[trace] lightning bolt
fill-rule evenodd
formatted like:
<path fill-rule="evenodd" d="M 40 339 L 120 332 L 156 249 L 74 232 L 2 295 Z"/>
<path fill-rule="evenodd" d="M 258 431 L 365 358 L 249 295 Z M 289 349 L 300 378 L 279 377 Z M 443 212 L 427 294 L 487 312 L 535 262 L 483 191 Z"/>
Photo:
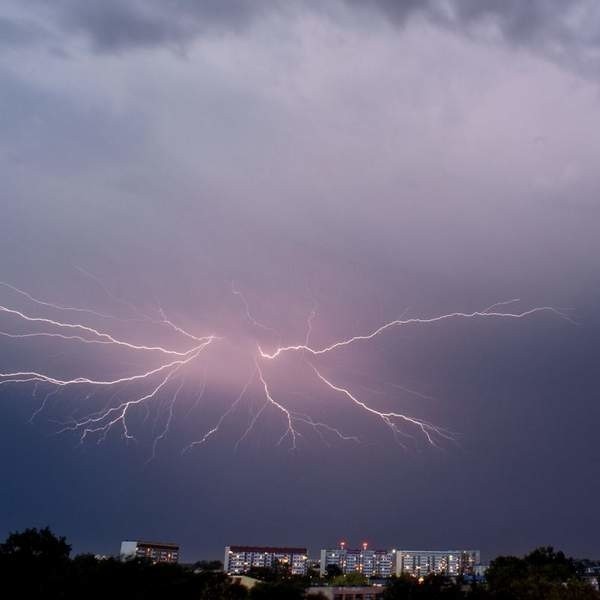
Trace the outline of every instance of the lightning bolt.
<path fill-rule="evenodd" d="M 139 312 L 133 305 L 114 296 L 96 277 L 84 272 L 101 286 L 110 299 L 136 311 L 141 318 L 125 319 L 91 309 L 48 302 L 8 283 L 0 282 L 0 286 L 42 311 L 54 311 L 69 315 L 57 318 L 0 303 L 0 313 L 10 322 L 18 323 L 23 333 L 0 329 L 0 337 L 26 342 L 42 338 L 80 345 L 101 345 L 152 360 L 152 364 L 138 367 L 130 374 L 103 378 L 79 374 L 71 378 L 31 369 L 0 371 L 0 386 L 11 384 L 33 384 L 35 394 L 38 386 L 45 385 L 51 388 L 31 417 L 31 422 L 46 409 L 49 401 L 65 389 L 83 390 L 78 407 L 67 421 L 62 423 L 57 433 L 76 432 L 81 443 L 92 437 L 100 444 L 114 428 L 120 430 L 125 441 L 135 441 L 131 418 L 137 408 L 147 411 L 141 425 L 146 425 L 152 407 L 156 410 L 152 434 L 162 424 L 152 443 L 150 461 L 155 458 L 159 444 L 169 433 L 175 414 L 175 408 L 185 384 L 185 372 L 215 343 L 225 338 L 216 334 L 196 335 L 175 322 L 159 304 L 157 311 L 160 318 L 152 318 Z M 243 345 L 240 350 L 249 353 L 252 369 L 241 390 L 217 420 L 196 440 L 184 447 L 184 453 L 205 445 L 216 436 L 252 389 L 260 394 L 262 400 L 235 445 L 235 450 L 248 437 L 268 409 L 280 415 L 284 426 L 276 445 L 288 443 L 291 450 L 296 450 L 306 431 L 311 431 L 325 443 L 332 439 L 342 442 L 361 443 L 359 436 L 344 433 L 340 428 L 293 409 L 276 395 L 268 376 L 284 354 L 297 355 L 325 394 L 319 398 L 337 398 L 386 427 L 399 444 L 418 435 L 433 447 L 440 447 L 442 443 L 453 440 L 453 434 L 444 428 L 402 412 L 380 409 L 369 403 L 334 375 L 328 375 L 318 363 L 321 357 L 353 345 L 370 342 L 392 329 L 413 326 L 427 326 L 450 320 L 480 320 L 485 319 L 518 320 L 542 314 L 552 315 L 575 322 L 562 312 L 550 306 L 540 306 L 517 312 L 502 308 L 517 304 L 518 298 L 494 303 L 481 311 L 455 312 L 428 317 L 397 318 L 364 333 L 336 340 L 320 347 L 310 343 L 317 311 L 316 302 L 308 315 L 303 343 L 276 347 L 267 352 L 258 343 L 249 350 Z M 116 335 L 106 323 L 99 328 L 97 319 L 105 321 L 143 323 L 168 330 L 176 342 L 169 345 L 137 343 L 122 335 Z M 255 319 L 244 295 L 232 284 L 232 293 L 240 299 L 244 318 L 256 328 L 280 336 L 274 329 Z M 203 397 L 207 382 L 205 363 L 204 379 L 193 405 L 185 411 L 186 420 Z M 96 395 L 107 400 L 102 408 L 85 413 L 85 407 L 96 400 Z M 426 395 L 397 384 L 389 384 L 407 393 L 429 399 Z M 181 377 L 181 382 L 173 389 L 173 381 Z M 303 394 L 295 388 L 287 392 Z M 92 327 L 88 319 L 95 319 Z"/>
<path fill-rule="evenodd" d="M 165 438 L 169 431 L 170 427 L 173 417 L 174 407 L 177 401 L 178 396 L 185 383 L 186 382 L 182 381 L 172 397 L 170 402 L 166 420 L 163 429 L 159 435 L 155 437 L 152 447 L 152 454 L 150 458 L 147 462 L 152 461 L 156 456 L 156 452 L 157 446 L 160 441 Z"/>
<path fill-rule="evenodd" d="M 136 398 L 122 402 L 115 407 L 111 407 L 97 415 L 78 420 L 59 431 L 59 433 L 67 431 L 81 431 L 81 443 L 89 434 L 101 433 L 105 436 L 115 426 L 120 423 L 123 428 L 123 436 L 129 440 L 136 440 L 130 432 L 127 422 L 127 416 L 133 407 L 143 405 L 156 397 L 159 393 L 169 382 L 173 376 L 185 366 L 197 358 L 210 342 L 205 342 L 197 347 L 194 352 L 185 359 L 171 362 L 145 374 L 117 380 L 119 383 L 136 381 L 140 379 L 148 379 L 150 373 L 154 373 L 166 371 L 158 383 L 148 392 Z M 166 435 L 171 422 L 173 407 L 181 388 L 178 388 L 170 404 L 170 416 L 167 420 L 165 430 L 155 440 L 153 446 L 153 455 L 154 457 L 157 443 Z M 115 385 L 113 381 L 110 385 Z"/>
<path fill-rule="evenodd" d="M 406 319 L 397 319 L 384 324 L 369 333 L 337 341 L 328 346 L 318 348 L 314 348 L 305 344 L 278 347 L 273 353 L 264 352 L 259 346 L 259 351 L 262 358 L 272 360 L 287 352 L 305 352 L 315 356 L 322 355 L 357 342 L 371 340 L 387 330 L 396 327 L 414 324 L 425 325 L 453 319 L 497 318 L 508 319 L 522 319 L 538 313 L 551 312 L 573 323 L 575 322 L 566 315 L 555 308 L 547 306 L 533 308 L 519 313 L 511 313 L 493 312 L 489 309 L 495 307 L 502 303 L 498 303 L 483 311 L 477 311 L 469 313 L 461 312 L 455 312 L 428 318 L 417 317 Z"/>
<path fill-rule="evenodd" d="M 312 367 L 319 380 L 332 390 L 345 396 L 361 409 L 366 412 L 375 416 L 383 422 L 392 432 L 397 442 L 398 436 L 405 435 L 398 427 L 396 420 L 400 420 L 408 423 L 418 428 L 423 434 L 431 445 L 436 446 L 435 436 L 438 436 L 447 440 L 453 440 L 449 432 L 443 429 L 421 420 L 399 413 L 378 411 L 359 399 L 351 392 L 346 388 L 336 385 L 324 376 L 321 373 L 316 367 Z"/>
<path fill-rule="evenodd" d="M 256 375 L 256 371 L 252 371 L 250 377 L 242 389 L 240 393 L 234 401 L 218 420 L 216 424 L 204 434 L 202 438 L 193 442 L 184 449 L 182 453 L 186 452 L 197 446 L 203 445 L 214 435 L 218 432 L 221 426 L 226 419 L 237 407 L 246 393 L 248 388 Z"/>
<path fill-rule="evenodd" d="M 171 355 L 184 356 L 190 353 L 193 349 L 185 351 L 172 350 L 159 346 L 152 346 L 138 345 L 118 339 L 107 333 L 91 327 L 80 324 L 76 324 L 58 321 L 47 318 L 29 316 L 23 312 L 0 305 L 0 313 L 4 313 L 15 316 L 27 322 L 44 324 L 61 329 L 74 330 L 78 330 L 96 336 L 91 338 L 85 338 L 81 336 L 75 336 L 65 338 L 64 334 L 56 333 L 24 334 L 19 337 L 29 337 L 37 335 L 43 335 L 47 337 L 57 337 L 65 339 L 76 339 L 85 343 L 93 344 L 98 343 L 111 344 L 132 350 L 136 350 L 158 352 Z M 205 340 L 214 337 L 208 335 Z"/>
<path fill-rule="evenodd" d="M 231 282 L 231 289 L 232 293 L 239 298 L 244 308 L 244 316 L 248 322 L 252 324 L 255 327 L 265 330 L 265 331 L 277 334 L 277 332 L 272 328 L 257 320 L 252 314 L 250 310 L 250 306 L 246 298 L 242 292 L 237 289 L 234 282 Z"/>
<path fill-rule="evenodd" d="M 296 449 L 296 445 L 299 434 L 294 426 L 294 417 L 292 413 L 280 403 L 274 399 L 272 395 L 258 360 L 256 360 L 255 363 L 261 384 L 262 384 L 265 396 L 268 402 L 283 413 L 287 426 L 283 434 L 278 441 L 278 446 L 289 436 L 291 440 L 292 448 L 294 451 Z"/>

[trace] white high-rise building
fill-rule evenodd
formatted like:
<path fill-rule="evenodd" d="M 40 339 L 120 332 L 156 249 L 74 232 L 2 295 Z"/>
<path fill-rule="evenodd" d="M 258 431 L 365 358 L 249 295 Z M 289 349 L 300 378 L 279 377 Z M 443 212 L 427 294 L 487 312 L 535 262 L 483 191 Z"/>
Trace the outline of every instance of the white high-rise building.
<path fill-rule="evenodd" d="M 225 546 L 224 571 L 231 575 L 239 575 L 244 574 L 254 567 L 272 568 L 277 564 L 289 566 L 289 572 L 293 575 L 306 575 L 308 563 L 307 549 L 299 547 L 272 547 L 250 546 Z"/>
<path fill-rule="evenodd" d="M 417 577 L 433 574 L 453 575 L 468 574 L 473 576 L 476 572 L 475 567 L 480 564 L 480 550 L 396 550 L 396 575 L 406 574 Z"/>
<path fill-rule="evenodd" d="M 373 550 L 369 549 L 367 544 L 363 543 L 361 548 L 357 549 L 346 548 L 345 542 L 341 542 L 339 548 L 327 549 L 322 549 L 320 559 L 320 569 L 321 575 L 326 575 L 328 566 L 337 566 L 343 574 L 354 573 L 360 573 L 367 577 L 390 577 L 394 571 L 394 553 L 390 550 Z"/>

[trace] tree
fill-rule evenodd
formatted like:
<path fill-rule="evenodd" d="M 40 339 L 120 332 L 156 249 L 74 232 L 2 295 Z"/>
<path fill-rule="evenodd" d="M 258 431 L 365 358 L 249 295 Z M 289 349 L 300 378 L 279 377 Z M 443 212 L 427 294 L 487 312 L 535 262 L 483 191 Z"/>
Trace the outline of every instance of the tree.
<path fill-rule="evenodd" d="M 248 569 L 247 574 L 251 578 L 269 582 L 275 581 L 277 577 L 276 571 L 271 567 L 263 567 L 253 566 Z"/>
<path fill-rule="evenodd" d="M 276 581 L 283 579 L 289 578 L 291 575 L 291 565 L 286 561 L 280 561 L 279 559 L 275 559 L 272 563 L 272 569 L 274 572 L 274 577 Z"/>
<path fill-rule="evenodd" d="M 576 574 L 576 567 L 574 562 L 571 558 L 567 558 L 562 551 L 557 552 L 551 547 L 540 547 L 525 556 L 524 560 L 530 571 L 549 580 L 560 581 L 565 581 L 573 578 Z"/>
<path fill-rule="evenodd" d="M 393 577 L 390 581 L 384 593 L 384 600 L 410 600 L 415 597 L 415 591 L 418 584 L 416 579 L 407 575 L 403 575 L 399 577 Z"/>
<path fill-rule="evenodd" d="M 206 561 L 208 560 L 203 560 L 195 563 L 194 565 L 194 569 L 200 571 L 223 571 L 223 563 L 218 560 L 214 560 Z"/>
<path fill-rule="evenodd" d="M 191 569 L 177 564 L 153 564 L 147 560 L 135 558 L 126 562 L 111 558 L 100 561 L 90 554 L 82 555 L 70 559 L 70 547 L 65 538 L 56 536 L 46 527 L 40 530 L 30 529 L 11 534 L 0 546 L 0 579 L 5 590 L 19 590 L 15 597 L 51 600 L 104 600 L 108 598 L 127 598 L 131 600 L 162 600 L 166 598 L 177 600 L 244 600 L 248 595 L 248 591 L 221 571 L 207 570 L 196 573 Z"/>
<path fill-rule="evenodd" d="M 343 571 L 342 570 L 338 565 L 334 564 L 328 564 L 326 567 L 326 578 L 328 579 L 332 579 L 343 575 Z"/>
<path fill-rule="evenodd" d="M 368 580 L 362 573 L 356 572 L 352 572 L 344 575 L 340 575 L 335 577 L 331 580 L 331 585 L 342 586 L 359 586 L 368 584 Z"/>
<path fill-rule="evenodd" d="M 4 543 L 0 545 L 0 552 L 3 556 L 7 556 L 24 561 L 39 560 L 47 561 L 56 563 L 68 560 L 72 546 L 66 543 L 66 538 L 55 536 L 48 527 L 39 530 L 36 528 L 30 528 L 20 532 L 15 532 L 10 534 Z"/>
<path fill-rule="evenodd" d="M 49 526 L 42 529 L 30 528 L 20 532 L 11 533 L 0 547 L 0 578 L 5 586 L 17 585 L 23 597 L 31 596 L 38 597 L 52 597 L 64 588 L 69 566 L 69 557 L 71 548 L 64 538 L 55 536 L 49 528 Z"/>
<path fill-rule="evenodd" d="M 510 597 L 510 594 L 516 593 L 515 586 L 520 585 L 520 582 L 527 578 L 528 574 L 527 566 L 524 560 L 513 556 L 500 556 L 491 562 L 486 572 L 486 579 L 490 590 L 499 598 Z"/>
<path fill-rule="evenodd" d="M 466 597 L 471 598 L 471 596 L 466 596 L 461 587 L 461 581 L 453 578 L 432 574 L 423 579 L 418 579 L 405 575 L 392 579 L 384 594 L 384 600 L 461 600 Z"/>
<path fill-rule="evenodd" d="M 492 561 L 486 573 L 489 593 L 494 600 L 600 600 L 600 595 L 585 583 L 578 580 L 574 561 L 566 556 L 561 552 L 555 552 L 552 547 L 540 547 L 524 557 L 523 559 L 511 556 L 502 556 Z"/>
<path fill-rule="evenodd" d="M 249 600 L 303 600 L 305 597 L 305 586 L 303 582 L 299 580 L 283 580 L 285 581 L 259 583 L 252 588 L 249 595 Z"/>

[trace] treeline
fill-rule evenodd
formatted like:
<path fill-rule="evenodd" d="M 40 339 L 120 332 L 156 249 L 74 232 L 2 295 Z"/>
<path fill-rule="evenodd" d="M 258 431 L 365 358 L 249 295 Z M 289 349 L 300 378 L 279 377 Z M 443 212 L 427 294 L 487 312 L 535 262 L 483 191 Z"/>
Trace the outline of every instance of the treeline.
<path fill-rule="evenodd" d="M 316 600 L 319 596 L 311 594 L 310 585 L 319 579 L 316 571 L 303 578 L 290 576 L 286 568 L 257 570 L 252 575 L 263 580 L 249 591 L 217 569 L 219 563 L 199 563 L 192 567 L 173 564 L 154 564 L 142 559 L 122 561 L 113 558 L 97 559 L 92 555 L 81 555 L 70 558 L 71 548 L 64 537 L 57 537 L 48 528 L 27 530 L 11 534 L 0 547 L 0 583 L 3 597 L 44 599 L 87 600 L 114 598 L 126 598 L 130 600 L 192 600 L 300 600 L 307 597 Z M 383 600 L 600 600 L 600 594 L 583 580 L 577 562 L 550 548 L 539 548 L 523 558 L 499 557 L 492 562 L 486 574 L 486 584 L 467 579 L 430 576 L 421 581 L 409 577 L 392 578 L 383 594 Z M 367 583 L 352 575 L 345 576 L 332 572 L 320 584 L 343 585 Z"/>
<path fill-rule="evenodd" d="M 210 569 L 216 565 L 199 564 L 199 569 L 175 564 L 152 564 L 149 560 L 137 559 L 123 561 L 113 558 L 97 559 L 92 555 L 80 555 L 70 558 L 71 548 L 64 537 L 56 537 L 49 528 L 39 529 L 34 528 L 10 534 L 0 548 L 0 597 L 55 600 L 107 600 L 111 598 L 133 600 L 266 600 L 271 598 L 300 599 L 304 597 L 304 582 L 288 581 L 265 582 L 257 586 L 250 592 L 220 571 Z"/>

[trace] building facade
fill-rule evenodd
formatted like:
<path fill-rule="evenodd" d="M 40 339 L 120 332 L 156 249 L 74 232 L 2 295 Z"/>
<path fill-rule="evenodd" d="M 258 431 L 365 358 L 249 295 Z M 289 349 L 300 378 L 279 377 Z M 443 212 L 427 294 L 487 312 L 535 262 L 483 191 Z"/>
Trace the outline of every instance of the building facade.
<path fill-rule="evenodd" d="M 327 567 L 335 566 L 339 568 L 342 574 L 355 573 L 360 573 L 367 577 L 390 577 L 394 572 L 394 555 L 392 551 L 388 550 L 370 550 L 365 542 L 360 549 L 347 549 L 345 543 L 341 543 L 338 548 L 326 549 L 321 549 L 320 566 L 320 574 L 324 576 L 327 572 Z"/>
<path fill-rule="evenodd" d="M 476 566 L 480 564 L 480 550 L 426 550 L 422 551 L 402 550 L 396 550 L 396 575 L 406 574 L 417 577 L 426 576 L 430 574 L 455 575 L 476 575 Z"/>
<path fill-rule="evenodd" d="M 179 558 L 179 548 L 178 544 L 160 542 L 140 541 L 123 541 L 121 544 L 120 556 L 122 561 L 133 558 L 144 558 L 149 559 L 154 563 L 177 563 Z"/>
<path fill-rule="evenodd" d="M 224 571 L 231 575 L 238 575 L 247 573 L 253 567 L 273 568 L 277 564 L 288 566 L 292 575 L 306 575 L 308 563 L 307 549 L 300 547 L 272 547 L 250 546 L 225 546 Z"/>
<path fill-rule="evenodd" d="M 380 600 L 383 596 L 385 592 L 385 588 L 381 587 L 367 586 L 355 586 L 349 587 L 339 586 L 320 586 L 308 588 L 306 598 L 309 600 L 314 596 L 319 595 L 323 596 L 329 600 Z"/>

